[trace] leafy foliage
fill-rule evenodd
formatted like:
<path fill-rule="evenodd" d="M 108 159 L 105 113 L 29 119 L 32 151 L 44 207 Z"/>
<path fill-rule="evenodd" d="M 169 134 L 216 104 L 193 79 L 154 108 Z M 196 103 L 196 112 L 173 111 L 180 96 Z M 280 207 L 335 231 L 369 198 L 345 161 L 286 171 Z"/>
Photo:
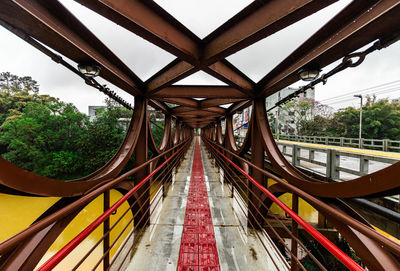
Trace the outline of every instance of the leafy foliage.
<path fill-rule="evenodd" d="M 311 99 L 304 99 L 285 104 L 281 112 L 288 115 L 289 122 L 295 123 L 297 135 L 342 137 L 353 138 L 358 138 L 359 134 L 359 126 L 360 110 L 353 107 L 349 107 L 340 110 L 332 114 L 330 108 Z M 400 139 L 400 102 L 396 101 L 391 102 L 387 99 L 376 100 L 376 97 L 367 96 L 367 103 L 363 106 L 362 129 L 362 134 L 363 138 L 389 139 L 396 140 Z M 274 121 L 273 116 L 269 116 L 271 123 Z M 289 132 L 289 130 L 284 130 L 284 132 Z"/>
<path fill-rule="evenodd" d="M 124 137 L 126 128 L 119 119 L 130 118 L 132 113 L 128 110 L 120 107 L 110 100 L 106 100 L 107 107 L 96 110 L 96 118 L 91 123 L 87 115 L 81 113 L 71 104 L 67 104 L 47 95 L 39 95 L 37 83 L 29 77 L 19 77 L 5 73 L 0 73 L 0 155 L 4 158 L 22 168 L 43 176 L 59 179 L 72 179 L 84 176 L 94 171 L 106 163 L 118 149 Z"/>

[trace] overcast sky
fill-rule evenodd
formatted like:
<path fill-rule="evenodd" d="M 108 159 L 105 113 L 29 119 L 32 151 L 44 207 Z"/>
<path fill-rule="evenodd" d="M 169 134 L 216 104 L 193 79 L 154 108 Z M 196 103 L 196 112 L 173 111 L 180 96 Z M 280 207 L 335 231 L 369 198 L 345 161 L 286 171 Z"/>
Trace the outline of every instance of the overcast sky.
<path fill-rule="evenodd" d="M 40 84 L 40 94 L 49 94 L 59 98 L 64 101 L 74 103 L 80 111 L 86 113 L 88 105 L 102 105 L 105 97 L 102 93 L 88 86 L 78 77 L 0 26 L 0 72 L 7 71 L 20 76 L 31 76 Z M 263 40 L 228 57 L 230 61 L 252 79 L 257 82 L 276 65 L 351 1 L 347 0 L 342 0 Z M 83 22 L 144 81 L 176 57 L 87 9 L 71 0 L 60 1 L 69 9 Z M 320 85 L 316 86 L 316 99 L 320 100 L 337 108 L 349 105 L 359 106 L 359 98 L 352 98 L 353 92 L 391 82 L 400 80 L 400 41 L 390 47 L 369 55 L 359 67 L 349 69 L 330 78 L 325 86 Z M 158 0 L 156 2 L 201 38 L 207 35 L 250 3 L 250 0 Z M 199 72 L 183 80 L 177 84 L 224 84 L 202 72 Z M 379 98 L 389 97 L 398 98 L 400 94 L 400 81 L 375 90 L 380 92 Z M 129 102 L 133 101 L 132 97 L 108 83 L 104 81 Z M 337 62 L 325 68 L 322 72 L 328 72 Z M 335 100 L 329 98 L 338 96 L 342 97 Z M 386 92 L 389 87 L 395 91 Z M 345 103 L 335 102 L 347 99 Z M 294 87 L 302 85 L 299 81 Z M 362 93 L 371 93 L 373 89 Z"/>

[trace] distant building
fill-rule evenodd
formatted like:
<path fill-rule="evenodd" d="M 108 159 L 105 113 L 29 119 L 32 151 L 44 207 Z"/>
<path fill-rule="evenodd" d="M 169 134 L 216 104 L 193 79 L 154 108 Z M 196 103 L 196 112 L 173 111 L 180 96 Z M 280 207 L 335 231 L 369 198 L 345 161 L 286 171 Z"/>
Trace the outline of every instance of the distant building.
<path fill-rule="evenodd" d="M 106 106 L 89 106 L 88 109 L 89 120 L 92 121 L 95 119 L 96 115 L 96 109 L 103 108 Z"/>
<path fill-rule="evenodd" d="M 299 89 L 296 88 L 285 88 L 271 95 L 266 98 L 266 108 L 267 110 L 275 106 L 275 105 L 278 101 L 283 99 L 290 95 Z M 315 90 L 313 89 L 309 89 L 299 95 L 299 99 L 304 98 L 315 99 Z M 277 108 L 275 108 L 270 111 L 271 113 L 275 113 L 277 110 Z"/>
<path fill-rule="evenodd" d="M 280 128 L 282 132 L 289 133 L 296 133 L 296 127 L 295 123 L 293 119 L 293 112 L 288 113 L 280 111 L 279 118 Z M 293 93 L 299 89 L 296 88 L 285 88 L 273 94 L 266 98 L 266 109 L 268 110 L 274 107 L 277 102 L 285 98 Z M 298 99 L 306 99 L 304 98 L 315 100 L 315 90 L 310 88 L 304 92 L 299 95 Z M 278 107 L 275 108 L 268 112 L 273 114 L 277 118 Z"/>

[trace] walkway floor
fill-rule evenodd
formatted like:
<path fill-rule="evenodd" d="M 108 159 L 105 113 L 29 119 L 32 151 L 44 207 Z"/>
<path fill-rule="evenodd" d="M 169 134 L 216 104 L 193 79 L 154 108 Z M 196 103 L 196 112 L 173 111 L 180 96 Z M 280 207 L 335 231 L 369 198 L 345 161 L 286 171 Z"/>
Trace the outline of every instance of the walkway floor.
<path fill-rule="evenodd" d="M 185 218 L 181 242 L 178 265 L 178 270 L 197 270 L 220 271 L 218 255 L 210 209 L 206 184 L 201 156 L 200 147 L 197 139 L 195 145 L 193 162 L 187 201 Z"/>
<path fill-rule="evenodd" d="M 220 174 L 208 158 L 204 148 L 201 143 L 201 156 L 204 172 L 204 178 L 208 196 L 208 203 L 210 208 L 219 262 L 221 270 L 233 271 L 238 270 L 275 270 L 274 266 L 256 236 L 246 227 L 247 221 L 244 215 L 240 213 L 238 206 L 234 204 L 231 194 L 231 190 L 227 185 L 220 182 Z M 194 141 L 176 174 L 173 182 L 160 208 L 151 219 L 151 224 L 140 241 L 127 270 L 177 270 L 183 230 L 185 221 L 186 208 L 189 192 L 191 171 L 194 153 Z"/>

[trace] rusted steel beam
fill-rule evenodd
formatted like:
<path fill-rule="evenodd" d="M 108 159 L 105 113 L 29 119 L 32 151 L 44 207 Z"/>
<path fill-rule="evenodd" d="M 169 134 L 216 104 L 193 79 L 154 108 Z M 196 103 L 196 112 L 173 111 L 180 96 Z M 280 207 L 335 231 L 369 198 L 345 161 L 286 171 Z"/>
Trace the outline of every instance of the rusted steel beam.
<path fill-rule="evenodd" d="M 154 99 L 161 101 L 175 104 L 188 107 L 197 108 L 199 107 L 199 101 L 193 99 L 187 98 L 168 98 L 158 97 Z"/>
<path fill-rule="evenodd" d="M 203 122 L 201 121 L 207 122 L 218 119 L 217 118 L 217 116 L 207 116 L 209 115 L 203 116 L 195 115 L 192 115 L 188 116 L 182 116 L 181 119 L 188 122 L 193 121 L 199 122 L 197 121 Z"/>
<path fill-rule="evenodd" d="M 333 3 L 338 0 L 321 1 L 303 0 L 274 0 L 272 1 L 255 1 L 250 5 L 212 33 L 203 41 L 207 43 L 204 50 L 205 65 L 209 65 L 214 62 L 234 53 L 302 19 Z"/>
<path fill-rule="evenodd" d="M 208 111 L 201 111 L 197 110 L 199 111 L 187 112 L 185 112 L 175 113 L 175 116 L 182 117 L 200 117 L 198 116 L 205 117 L 211 117 L 216 118 L 221 116 L 220 114 L 207 112 Z"/>
<path fill-rule="evenodd" d="M 240 91 L 234 88 L 225 86 L 170 86 L 172 87 L 167 87 L 154 94 L 153 94 L 152 98 L 163 98 L 167 97 L 172 98 L 193 98 L 191 97 L 200 98 L 224 98 L 228 97 L 235 98 L 247 98 L 247 96 Z"/>
<path fill-rule="evenodd" d="M 145 82 L 147 94 L 151 95 L 157 91 L 178 81 L 200 70 L 199 69 L 188 63 L 182 60 L 176 59 L 158 72 L 150 78 Z"/>
<path fill-rule="evenodd" d="M 46 2 L 35 0 L 30 1 L 24 0 L 17 0 L 13 1 L 0 1 L 0 19 L 15 27 L 20 29 L 32 37 L 65 56 L 78 63 L 87 62 L 95 62 L 101 65 L 102 69 L 100 73 L 100 76 L 124 90 L 133 95 L 141 95 L 142 81 L 110 50 L 91 32 L 71 13 L 61 4 L 57 1 L 50 1 Z"/>
<path fill-rule="evenodd" d="M 237 102 L 231 105 L 228 109 L 226 113 L 229 114 L 236 114 L 234 113 L 238 110 L 242 110 L 248 107 L 252 104 L 252 101 L 250 100 L 248 101 L 243 101 Z"/>
<path fill-rule="evenodd" d="M 171 114 L 171 110 L 164 102 L 151 99 L 149 99 L 149 105 L 156 109 L 162 110 L 161 111 L 165 114 Z"/>
<path fill-rule="evenodd" d="M 255 85 L 255 83 L 249 78 L 239 70 L 226 60 L 222 60 L 224 61 L 219 61 L 212 64 L 204 69 L 207 73 L 224 82 L 231 86 L 233 86 L 240 90 L 247 95 L 251 95 Z"/>
<path fill-rule="evenodd" d="M 174 114 L 184 112 L 191 112 L 200 110 L 201 111 L 211 112 L 212 113 L 225 114 L 226 110 L 226 109 L 219 107 L 214 107 L 202 108 L 196 107 L 198 108 L 191 107 L 187 107 L 181 106 L 173 109 L 170 111 Z"/>
<path fill-rule="evenodd" d="M 155 3 L 151 1 L 144 3 L 140 1 L 121 1 L 101 0 L 97 1 L 81 0 L 77 1 L 98 13 L 136 34 L 158 46 L 175 55 L 180 59 L 174 61 L 148 81 L 147 87 L 148 93 L 154 93 L 164 86 L 168 86 L 200 69 L 201 65 L 199 60 L 201 53 L 201 40 L 187 29 L 178 21 L 166 12 Z M 240 78 L 239 74 L 229 70 L 229 67 L 219 73 L 226 72 L 228 73 L 222 76 L 229 85 L 234 86 L 246 79 Z M 228 79 L 234 76 L 237 82 L 233 82 Z M 245 89 L 246 85 L 239 87 Z"/>
<path fill-rule="evenodd" d="M 250 79 L 238 72 L 239 71 L 226 61 L 220 61 L 225 57 L 238 51 L 250 45 L 319 10 L 327 6 L 337 0 L 321 1 L 301 0 L 294 3 L 290 0 L 281 1 L 276 0 L 262 4 L 255 2 L 207 37 L 203 42 L 207 44 L 205 47 L 202 65 L 207 73 L 245 92 L 252 92 L 254 85 Z M 174 69 L 178 69 L 181 63 L 176 63 Z M 184 71 L 180 70 L 179 75 L 184 74 Z M 163 77 L 171 78 L 167 74 Z"/>
<path fill-rule="evenodd" d="M 200 53 L 199 44 L 200 40 L 178 21 L 156 5 L 146 4 L 141 1 L 123 1 L 101 0 L 96 1 L 86 0 L 76 0 L 80 3 L 136 34 L 182 59 L 190 62 L 199 59 Z"/>
<path fill-rule="evenodd" d="M 216 99 L 207 99 L 200 101 L 199 100 L 200 107 L 204 108 L 209 107 L 222 105 L 236 102 L 244 100 L 243 99 L 225 98 L 218 98 Z"/>
<path fill-rule="evenodd" d="M 399 1 L 394 0 L 372 1 L 354 1 L 343 10 L 312 36 L 260 81 L 257 86 L 259 96 L 267 96 L 299 80 L 297 73 L 299 69 L 305 66 L 315 66 L 321 68 L 375 40 L 381 38 L 385 38 L 395 32 L 400 30 L 400 26 L 396 23 L 400 15 Z"/>

